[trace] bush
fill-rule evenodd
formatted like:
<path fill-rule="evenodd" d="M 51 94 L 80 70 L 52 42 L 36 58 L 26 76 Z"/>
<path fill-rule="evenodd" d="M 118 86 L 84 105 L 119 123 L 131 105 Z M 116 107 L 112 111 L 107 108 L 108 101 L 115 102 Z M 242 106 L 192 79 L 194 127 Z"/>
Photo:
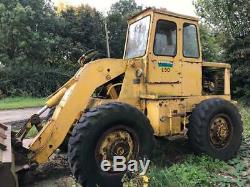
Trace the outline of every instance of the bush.
<path fill-rule="evenodd" d="M 62 68 L 55 68 L 47 66 L 27 67 L 19 66 L 12 67 L 5 67 L 0 70 L 0 78 L 1 82 L 0 87 L 0 97 L 17 96 L 26 96 L 43 97 L 48 95 L 55 91 L 58 88 L 72 76 L 74 71 L 70 70 L 66 70 Z"/>

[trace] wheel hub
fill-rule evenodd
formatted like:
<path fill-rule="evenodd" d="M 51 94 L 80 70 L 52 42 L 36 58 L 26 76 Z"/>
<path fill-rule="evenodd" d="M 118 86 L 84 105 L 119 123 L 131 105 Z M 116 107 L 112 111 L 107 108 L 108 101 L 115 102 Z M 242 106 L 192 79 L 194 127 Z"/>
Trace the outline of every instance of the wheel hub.
<path fill-rule="evenodd" d="M 213 145 L 215 145 L 217 147 L 224 147 L 227 143 L 229 139 L 231 132 L 231 125 L 229 121 L 228 121 L 226 117 L 218 116 L 220 117 L 216 117 L 212 122 L 210 130 L 210 139 Z"/>
<path fill-rule="evenodd" d="M 130 149 L 130 144 L 127 142 L 123 140 L 119 140 L 119 141 L 112 144 L 111 143 L 110 154 L 109 153 L 110 157 L 117 156 L 122 156 L 127 157 L 129 153 Z"/>
<path fill-rule="evenodd" d="M 108 160 L 111 164 L 112 166 L 114 156 L 124 156 L 127 161 L 135 157 L 135 155 L 137 151 L 137 145 L 134 141 L 131 135 L 128 131 L 124 130 L 120 130 L 116 129 L 118 130 L 109 131 L 105 132 L 103 136 L 100 139 L 98 144 L 96 148 L 96 158 L 99 163 L 103 160 Z"/>

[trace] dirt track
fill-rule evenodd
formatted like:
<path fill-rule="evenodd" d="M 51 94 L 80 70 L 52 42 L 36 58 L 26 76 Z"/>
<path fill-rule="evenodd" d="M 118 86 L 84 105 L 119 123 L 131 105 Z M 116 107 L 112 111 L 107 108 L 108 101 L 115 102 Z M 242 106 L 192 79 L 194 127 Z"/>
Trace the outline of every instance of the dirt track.
<path fill-rule="evenodd" d="M 27 108 L 25 109 L 18 109 L 8 110 L 4 110 L 0 111 L 0 123 L 7 123 L 19 121 L 23 121 L 27 119 L 33 114 L 34 114 L 42 108 Z M 47 114 L 46 112 L 41 116 L 45 116 Z"/>

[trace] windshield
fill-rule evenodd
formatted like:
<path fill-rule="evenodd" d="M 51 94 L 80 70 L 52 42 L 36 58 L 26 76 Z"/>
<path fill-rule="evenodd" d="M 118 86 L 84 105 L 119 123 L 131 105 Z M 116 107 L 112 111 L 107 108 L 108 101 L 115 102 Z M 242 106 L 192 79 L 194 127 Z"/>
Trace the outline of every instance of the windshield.
<path fill-rule="evenodd" d="M 126 49 L 125 58 L 132 58 L 139 57 L 144 55 L 147 47 L 147 42 L 149 30 L 150 20 L 150 16 L 148 16 L 134 23 L 129 26 L 128 36 Z"/>

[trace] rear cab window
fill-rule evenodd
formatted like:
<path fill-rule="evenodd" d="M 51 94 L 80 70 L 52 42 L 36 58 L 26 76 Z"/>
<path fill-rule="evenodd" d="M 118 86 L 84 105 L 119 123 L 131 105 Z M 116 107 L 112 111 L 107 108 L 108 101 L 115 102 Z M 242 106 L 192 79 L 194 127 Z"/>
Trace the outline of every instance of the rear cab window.
<path fill-rule="evenodd" d="M 183 28 L 183 56 L 189 58 L 199 58 L 199 51 L 198 36 L 197 29 L 196 25 L 188 23 L 184 23 Z"/>

